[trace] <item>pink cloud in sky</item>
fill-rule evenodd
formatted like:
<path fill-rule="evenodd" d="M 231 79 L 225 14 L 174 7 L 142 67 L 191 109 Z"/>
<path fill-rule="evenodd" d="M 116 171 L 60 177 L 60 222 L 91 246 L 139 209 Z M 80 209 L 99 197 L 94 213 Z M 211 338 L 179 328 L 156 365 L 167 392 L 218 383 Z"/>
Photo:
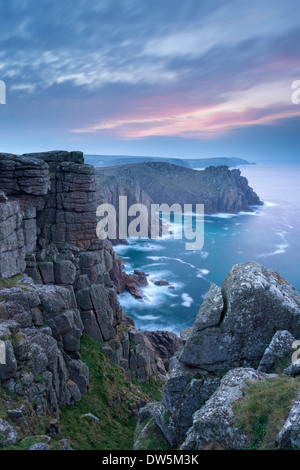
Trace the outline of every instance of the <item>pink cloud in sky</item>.
<path fill-rule="evenodd" d="M 130 114 L 121 118 L 102 121 L 94 125 L 79 129 L 73 129 L 71 133 L 104 133 L 126 139 L 137 139 L 153 136 L 191 137 L 198 138 L 214 138 L 226 134 L 235 129 L 256 125 L 270 125 L 285 119 L 300 116 L 300 108 L 292 104 L 291 97 L 291 84 L 288 80 L 269 83 L 264 83 L 242 91 L 235 91 L 218 95 L 213 104 L 198 104 L 185 106 L 181 95 L 178 100 L 176 94 L 164 98 L 159 106 L 159 97 L 154 97 L 135 103 Z"/>

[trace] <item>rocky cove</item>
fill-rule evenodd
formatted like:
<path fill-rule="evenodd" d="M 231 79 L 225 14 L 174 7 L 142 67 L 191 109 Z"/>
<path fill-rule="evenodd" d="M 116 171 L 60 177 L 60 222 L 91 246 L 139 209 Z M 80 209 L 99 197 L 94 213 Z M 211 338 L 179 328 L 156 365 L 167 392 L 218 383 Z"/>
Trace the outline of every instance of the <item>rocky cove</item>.
<path fill-rule="evenodd" d="M 142 204 L 146 208 L 148 216 L 149 238 L 151 238 L 151 228 L 153 221 L 152 216 L 152 204 L 167 204 L 171 206 L 178 203 L 184 214 L 184 204 L 190 204 L 195 210 L 196 204 L 203 204 L 207 215 L 221 212 L 235 214 L 241 211 L 252 211 L 251 206 L 263 204 L 259 197 L 249 185 L 247 179 L 241 175 L 241 171 L 237 169 L 230 170 L 227 166 L 210 166 L 204 170 L 198 171 L 174 164 L 162 162 L 146 162 L 134 164 L 121 165 L 114 167 L 96 168 L 96 179 L 99 185 L 99 195 L 105 202 L 114 206 L 118 215 L 120 208 L 120 200 L 126 195 L 127 205 Z M 126 243 L 126 239 L 119 237 L 111 241 L 115 244 L 120 243 Z M 119 218 L 117 218 L 116 229 L 118 235 L 120 231 Z M 132 217 L 127 217 L 128 225 L 132 222 Z"/>
<path fill-rule="evenodd" d="M 110 377 L 113 393 L 110 397 L 110 405 L 129 419 L 138 419 L 134 448 L 148 450 L 149 436 L 157 436 L 160 448 L 203 450 L 212 446 L 228 449 L 245 449 L 252 442 L 246 430 L 237 424 L 233 410 L 235 404 L 242 401 L 248 383 L 269 382 L 275 390 L 277 381 L 283 376 L 287 387 L 293 389 L 273 445 L 280 449 L 300 448 L 298 380 L 299 366 L 292 363 L 293 344 L 300 336 L 300 295 L 279 274 L 253 262 L 234 266 L 228 275 L 221 290 L 214 284 L 206 297 L 192 328 L 181 332 L 181 338 L 167 331 L 145 332 L 136 329 L 133 321 L 121 308 L 117 294 L 127 290 L 135 295 L 147 281 L 145 274 L 139 271 L 131 275 L 123 272 L 122 263 L 109 240 L 99 240 L 96 236 L 96 208 L 103 199 L 110 202 L 122 191 L 102 187 L 93 167 L 85 164 L 81 152 L 54 151 L 45 153 L 24 155 L 0 154 L 0 339 L 5 345 L 6 363 L 0 365 L 2 409 L 0 419 L 0 446 L 14 448 L 35 437 L 32 447 L 50 450 L 53 441 L 61 450 L 76 446 L 63 424 L 64 413 L 72 413 L 81 402 L 87 407 L 79 418 L 93 426 L 104 420 L 101 412 L 90 413 L 88 398 L 96 385 L 91 382 L 92 360 L 84 361 L 82 357 L 82 343 L 86 356 L 92 345 L 103 355 L 103 375 Z M 210 202 L 212 211 L 248 210 L 251 204 L 260 203 L 259 199 L 236 170 L 220 167 L 207 169 L 202 176 L 207 186 L 206 197 L 221 203 Z M 178 179 L 179 169 L 152 163 L 166 177 Z M 110 370 L 116 370 L 124 384 L 122 390 L 116 389 Z M 46 422 L 42 438 L 32 428 L 32 421 Z M 144 179 L 140 182 L 144 192 L 143 202 L 154 198 Z M 163 389 L 161 400 L 155 400 L 154 392 L 141 387 L 151 383 L 156 390 Z M 286 359 L 285 367 L 278 371 L 277 359 Z M 105 175 L 112 178 L 113 184 L 125 184 L 112 175 Z M 142 201 L 135 188 L 134 201 Z M 169 193 L 170 203 L 174 195 Z"/>

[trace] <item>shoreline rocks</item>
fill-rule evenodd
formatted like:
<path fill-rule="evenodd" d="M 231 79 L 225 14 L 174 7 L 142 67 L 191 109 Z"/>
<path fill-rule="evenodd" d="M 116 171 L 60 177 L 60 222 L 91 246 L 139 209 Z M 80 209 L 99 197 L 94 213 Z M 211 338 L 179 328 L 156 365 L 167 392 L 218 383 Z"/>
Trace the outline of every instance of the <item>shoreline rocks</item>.
<path fill-rule="evenodd" d="M 181 332 L 182 345 L 170 361 L 168 380 L 163 388 L 162 402 L 148 405 L 140 411 L 137 435 L 141 435 L 150 417 L 172 446 L 184 450 L 200 450 L 212 448 L 241 450 L 247 447 L 247 438 L 241 429 L 236 428 L 232 408 L 233 404 L 243 396 L 243 389 L 247 381 L 267 380 L 275 376 L 271 373 L 277 360 L 284 358 L 291 363 L 295 339 L 300 338 L 300 294 L 275 271 L 267 269 L 255 262 L 247 262 L 233 267 L 226 278 L 221 290 L 218 286 L 213 285 L 205 298 L 192 327 Z M 297 398 L 279 438 L 280 448 L 299 448 L 299 401 Z M 290 381 L 299 371 L 299 364 L 293 364 L 282 372 L 291 375 Z"/>

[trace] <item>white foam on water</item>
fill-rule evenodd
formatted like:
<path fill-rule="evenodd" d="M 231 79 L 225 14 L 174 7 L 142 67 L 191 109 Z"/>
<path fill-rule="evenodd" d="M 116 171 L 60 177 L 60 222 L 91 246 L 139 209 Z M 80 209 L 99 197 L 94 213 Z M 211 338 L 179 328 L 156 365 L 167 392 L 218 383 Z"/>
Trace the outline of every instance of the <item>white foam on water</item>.
<path fill-rule="evenodd" d="M 206 217 L 210 217 L 224 219 L 229 219 L 237 216 L 239 214 L 223 213 L 218 213 L 214 214 L 208 214 L 204 216 Z"/>
<path fill-rule="evenodd" d="M 166 256 L 161 257 L 151 256 L 146 257 L 155 261 L 159 259 L 164 259 L 169 260 L 176 261 L 180 263 L 188 266 L 197 271 L 196 276 L 196 277 L 201 278 L 209 274 L 210 271 L 206 269 L 199 268 L 191 263 L 186 262 L 179 258 L 166 257 Z M 176 284 L 171 284 L 174 285 Z"/>
<path fill-rule="evenodd" d="M 164 266 L 166 264 L 163 262 L 159 263 L 159 262 L 157 263 L 152 263 L 146 264 L 140 267 L 142 268 L 139 269 L 144 270 L 150 267 Z"/>
<path fill-rule="evenodd" d="M 266 207 L 273 207 L 278 205 L 278 204 L 268 201 L 264 201 L 264 202 L 263 206 Z"/>
<path fill-rule="evenodd" d="M 159 320 L 160 317 L 159 316 L 149 315 L 141 315 L 135 314 L 135 318 L 139 319 L 140 320 L 144 320 L 148 321 L 155 320 L 153 321 Z"/>
<path fill-rule="evenodd" d="M 182 301 L 181 305 L 185 307 L 190 307 L 194 301 L 191 296 L 187 293 L 184 293 L 181 295 Z"/>
<path fill-rule="evenodd" d="M 202 278 L 210 273 L 210 271 L 206 269 L 200 269 L 196 276 L 196 277 L 201 278 Z"/>
<path fill-rule="evenodd" d="M 134 246 L 134 250 L 136 251 L 145 252 L 149 251 L 153 252 L 154 251 L 158 251 L 166 249 L 164 246 L 153 244 L 142 244 L 140 245 L 138 244 Z"/>
<path fill-rule="evenodd" d="M 282 231 L 280 232 L 276 232 L 276 233 L 282 240 L 284 242 L 277 245 L 275 245 L 275 250 L 269 253 L 265 253 L 257 255 L 256 256 L 257 258 L 261 258 L 273 256 L 286 253 L 287 247 L 288 249 L 290 245 L 287 240 L 286 237 L 287 232 L 286 231 Z"/>

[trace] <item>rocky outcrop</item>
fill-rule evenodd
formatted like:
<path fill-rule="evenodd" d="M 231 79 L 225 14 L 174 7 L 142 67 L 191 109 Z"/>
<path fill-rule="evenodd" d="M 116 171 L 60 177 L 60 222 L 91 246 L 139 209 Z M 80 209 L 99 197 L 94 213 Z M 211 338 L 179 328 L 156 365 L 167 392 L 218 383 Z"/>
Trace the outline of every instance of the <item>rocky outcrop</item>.
<path fill-rule="evenodd" d="M 237 401 L 243 398 L 243 391 L 247 381 L 255 382 L 261 380 L 267 380 L 269 376 L 260 372 L 247 368 L 237 368 L 228 372 L 222 380 L 219 388 L 211 397 L 200 410 L 195 413 L 193 417 L 193 425 L 189 430 L 185 440 L 181 446 L 181 450 L 204 450 L 209 445 L 214 444 L 225 450 L 245 450 L 247 446 L 247 438 L 243 431 L 236 427 L 233 406 Z"/>
<path fill-rule="evenodd" d="M 116 254 L 110 241 L 106 241 L 106 250 L 110 252 L 111 258 L 111 268 L 109 272 L 110 277 L 114 284 L 116 288 L 118 293 L 120 294 L 126 291 L 128 292 L 137 299 L 143 299 L 144 297 L 142 290 L 142 287 L 148 286 L 147 274 L 139 270 L 135 269 L 133 273 L 127 273 L 123 271 L 124 265 L 122 259 Z"/>
<path fill-rule="evenodd" d="M 248 444 L 247 438 L 242 430 L 236 427 L 232 407 L 243 395 L 243 389 L 248 381 L 254 382 L 268 379 L 275 376 L 266 374 L 272 372 L 277 360 L 284 358 L 291 362 L 295 338 L 300 338 L 300 297 L 296 290 L 276 272 L 265 268 L 257 263 L 250 262 L 234 266 L 226 278 L 221 291 L 216 285 L 212 286 L 203 303 L 192 328 L 181 332 L 182 346 L 171 360 L 168 379 L 163 389 L 162 402 L 148 405 L 140 411 L 137 435 L 141 435 L 150 418 L 159 428 L 172 446 L 184 450 L 200 450 L 215 447 L 225 449 L 245 449 Z M 281 433 L 281 446 L 287 448 L 297 447 L 298 425 L 298 402 L 296 401 L 284 429 Z M 296 375 L 300 364 L 294 363 L 284 371 L 292 377 Z M 291 377 L 290 387 L 296 386 Z"/>
<path fill-rule="evenodd" d="M 86 393 L 89 380 L 88 367 L 80 360 L 79 349 L 83 326 L 73 293 L 64 287 L 52 286 L 36 286 L 31 278 L 23 275 L 21 280 L 16 281 L 13 287 L 0 289 L 0 336 L 5 343 L 6 353 L 6 364 L 0 365 L 0 380 L 8 390 L 28 400 L 39 414 L 49 414 L 55 417 L 59 417 L 59 405 L 70 404 L 81 399 L 82 393 Z"/>
<path fill-rule="evenodd" d="M 276 359 L 281 358 L 287 356 L 291 357 L 293 350 L 293 345 L 296 339 L 287 331 L 277 331 L 272 339 L 270 344 L 265 351 L 259 365 L 258 370 L 264 372 L 269 372 L 273 369 L 275 365 Z"/>
<path fill-rule="evenodd" d="M 255 262 L 250 262 L 234 266 L 226 278 L 221 291 L 216 286 L 212 286 L 198 314 L 191 334 L 180 356 L 180 361 L 191 366 L 197 366 L 204 370 L 211 371 L 227 368 L 245 366 L 252 366 L 257 367 L 267 347 L 277 331 L 285 329 L 295 337 L 300 336 L 300 296 L 293 287 L 284 280 L 277 272 L 267 269 Z"/>
<path fill-rule="evenodd" d="M 19 273 L 24 271 L 26 266 L 25 257 L 26 250 L 25 246 L 24 233 L 22 229 L 23 215 L 20 211 L 19 205 L 13 201 L 9 202 L 3 191 L 0 191 L 0 270 L 2 277 L 8 278 L 14 276 Z"/>
<path fill-rule="evenodd" d="M 235 213 L 252 210 L 250 206 L 263 204 L 248 183 L 247 179 L 241 176 L 240 170 L 231 170 L 226 166 L 211 166 L 202 171 L 197 171 L 173 164 L 162 162 L 148 162 L 144 163 L 97 169 L 96 177 L 100 185 L 99 197 L 114 206 L 118 216 L 119 210 L 119 196 L 127 196 L 128 207 L 136 203 L 142 204 L 147 208 L 148 216 L 149 235 L 151 231 L 151 204 L 179 204 L 183 209 L 185 204 L 192 204 L 194 209 L 196 204 L 204 204 L 204 210 L 206 214 L 211 214 L 221 212 Z M 125 241 L 120 235 L 113 243 Z M 133 218 L 128 217 L 128 225 Z M 117 225 L 117 234 L 120 232 Z"/>
<path fill-rule="evenodd" d="M 0 153 L 0 338 L 5 346 L 5 364 L 0 364 L 0 381 L 7 389 L 31 403 L 36 413 L 59 418 L 59 406 L 77 402 L 87 390 L 89 382 L 89 372 L 79 353 L 81 335 L 85 333 L 106 344 L 106 349 L 113 361 L 124 369 L 131 380 L 148 381 L 151 376 L 165 378 L 166 374 L 162 361 L 157 359 L 154 350 L 142 332 L 135 329 L 134 322 L 125 315 L 119 303 L 114 278 L 109 274 L 113 271 L 115 254 L 109 241 L 98 240 L 96 233 L 97 220 L 96 211 L 99 200 L 93 167 L 84 164 L 82 152 L 55 151 L 21 156 Z M 146 276 L 139 272 L 134 274 L 141 285 L 145 282 Z"/>
<path fill-rule="evenodd" d="M 169 370 L 169 364 L 170 360 L 180 348 L 182 344 L 181 340 L 175 333 L 168 331 L 145 331 L 144 334 L 150 342 L 152 347 L 156 353 L 156 357 L 162 359 L 164 366 L 167 371 Z"/>
<path fill-rule="evenodd" d="M 193 414 L 205 403 L 218 387 L 220 383 L 220 379 L 214 375 L 205 373 L 197 368 L 186 366 L 178 361 L 176 355 L 171 359 L 168 379 L 163 389 L 163 393 L 162 402 L 147 405 L 146 409 L 141 411 L 138 427 L 142 428 L 149 417 L 154 418 L 156 423 L 172 446 L 177 447 L 185 438 L 187 432 L 192 425 L 193 419 Z"/>

